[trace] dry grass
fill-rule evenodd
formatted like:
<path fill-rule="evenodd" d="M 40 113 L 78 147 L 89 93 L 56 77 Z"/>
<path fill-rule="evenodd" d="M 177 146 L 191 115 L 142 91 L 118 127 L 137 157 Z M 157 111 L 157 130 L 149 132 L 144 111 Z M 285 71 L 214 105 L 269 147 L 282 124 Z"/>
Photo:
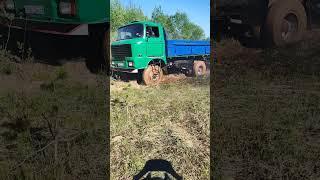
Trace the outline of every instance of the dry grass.
<path fill-rule="evenodd" d="M 319 163 L 320 153 L 320 120 L 320 91 L 320 59 L 318 53 L 320 45 L 318 40 L 302 42 L 298 44 L 282 48 L 262 50 L 248 49 L 241 47 L 236 41 L 226 41 L 218 45 L 217 50 L 220 64 L 215 65 L 213 88 L 213 115 L 211 132 L 214 178 L 219 179 L 229 178 L 240 179 L 317 179 L 320 175 Z"/>
<path fill-rule="evenodd" d="M 209 79 L 182 79 L 168 84 L 164 83 L 156 87 L 150 87 L 140 86 L 132 82 L 125 84 L 121 82 L 113 81 L 111 87 L 111 175 L 112 179 L 130 179 L 142 169 L 146 161 L 152 159 L 162 159 L 169 160 L 180 175 L 187 179 L 209 179 Z"/>

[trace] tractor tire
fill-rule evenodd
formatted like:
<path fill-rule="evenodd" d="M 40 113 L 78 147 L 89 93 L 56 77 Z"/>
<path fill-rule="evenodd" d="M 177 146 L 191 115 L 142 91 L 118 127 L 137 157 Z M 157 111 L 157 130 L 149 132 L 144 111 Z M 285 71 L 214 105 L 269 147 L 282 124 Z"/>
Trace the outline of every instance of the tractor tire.
<path fill-rule="evenodd" d="M 268 46 L 281 46 L 293 43 L 298 41 L 302 39 L 303 34 L 307 27 L 307 17 L 304 6 L 297 0 L 280 0 L 272 5 L 270 9 L 266 18 L 266 22 L 264 26 L 263 31 L 262 37 L 265 45 Z"/>
<path fill-rule="evenodd" d="M 207 71 L 206 65 L 204 61 L 194 61 L 193 66 L 193 76 L 198 77 L 204 76 L 206 73 L 206 69 Z"/>
<path fill-rule="evenodd" d="M 161 81 L 163 77 L 163 71 L 161 67 L 157 65 L 149 65 L 142 73 L 142 82 L 146 85 L 158 85 Z"/>

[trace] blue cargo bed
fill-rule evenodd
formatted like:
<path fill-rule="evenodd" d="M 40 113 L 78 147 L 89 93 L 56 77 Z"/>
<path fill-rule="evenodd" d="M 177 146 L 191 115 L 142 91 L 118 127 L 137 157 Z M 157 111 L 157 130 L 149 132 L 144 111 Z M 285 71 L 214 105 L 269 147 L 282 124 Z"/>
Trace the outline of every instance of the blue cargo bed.
<path fill-rule="evenodd" d="M 210 55 L 210 41 L 204 41 L 184 40 L 167 40 L 166 42 L 167 52 L 167 56 L 168 58 L 186 56 L 195 56 L 206 55 Z"/>

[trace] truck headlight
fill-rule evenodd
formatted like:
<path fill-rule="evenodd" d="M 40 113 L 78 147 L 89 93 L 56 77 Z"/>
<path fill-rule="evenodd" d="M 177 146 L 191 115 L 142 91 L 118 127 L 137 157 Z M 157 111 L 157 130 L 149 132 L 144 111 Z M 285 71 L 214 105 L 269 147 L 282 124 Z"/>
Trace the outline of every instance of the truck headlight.
<path fill-rule="evenodd" d="M 128 62 L 128 66 L 131 67 L 135 66 L 134 65 L 134 63 L 132 62 Z"/>
<path fill-rule="evenodd" d="M 75 0 L 60 0 L 59 3 L 59 12 L 61 15 L 65 15 L 74 16 L 76 15 L 76 4 Z"/>
<path fill-rule="evenodd" d="M 13 0 L 6 0 L 5 5 L 5 9 L 10 10 L 15 10 L 15 4 Z"/>

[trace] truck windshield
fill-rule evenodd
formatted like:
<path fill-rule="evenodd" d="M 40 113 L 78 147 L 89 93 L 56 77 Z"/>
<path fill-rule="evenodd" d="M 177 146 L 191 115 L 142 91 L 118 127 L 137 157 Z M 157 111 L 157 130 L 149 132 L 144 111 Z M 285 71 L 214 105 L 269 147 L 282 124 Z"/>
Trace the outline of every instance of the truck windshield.
<path fill-rule="evenodd" d="M 118 35 L 117 40 L 122 40 L 129 39 L 138 38 L 143 36 L 143 29 L 144 29 L 142 24 L 134 24 L 126 26 L 125 26 L 118 29 Z"/>

